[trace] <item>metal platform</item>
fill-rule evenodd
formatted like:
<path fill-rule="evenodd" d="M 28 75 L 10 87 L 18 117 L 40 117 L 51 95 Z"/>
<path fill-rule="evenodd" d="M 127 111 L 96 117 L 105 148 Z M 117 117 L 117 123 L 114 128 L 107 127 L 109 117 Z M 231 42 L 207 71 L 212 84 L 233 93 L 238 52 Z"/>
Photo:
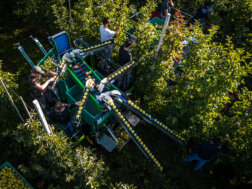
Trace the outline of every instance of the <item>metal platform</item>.
<path fill-rule="evenodd" d="M 104 133 L 102 133 L 102 134 L 98 139 L 98 143 L 102 146 L 108 151 L 111 152 L 116 148 L 117 144 L 108 136 Z"/>
<path fill-rule="evenodd" d="M 124 114 L 125 117 L 129 122 L 132 126 L 136 127 L 140 121 L 140 120 L 137 116 L 132 113 L 132 112 L 129 111 Z"/>

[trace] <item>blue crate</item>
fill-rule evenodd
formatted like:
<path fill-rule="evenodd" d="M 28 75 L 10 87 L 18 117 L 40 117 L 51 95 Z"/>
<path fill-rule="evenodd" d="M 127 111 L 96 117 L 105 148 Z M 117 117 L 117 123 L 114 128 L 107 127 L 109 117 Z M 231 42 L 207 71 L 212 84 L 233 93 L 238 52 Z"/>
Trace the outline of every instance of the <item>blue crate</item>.
<path fill-rule="evenodd" d="M 58 55 L 61 57 L 67 52 L 68 52 L 72 49 L 71 47 L 69 38 L 66 32 L 64 31 L 61 32 L 50 37 L 52 38 L 50 38 L 53 42 L 55 47 L 54 47 L 57 51 Z"/>
<path fill-rule="evenodd" d="M 28 182 L 15 168 L 7 161 L 5 163 L 0 166 L 0 172 L 1 170 L 2 169 L 7 166 L 14 170 L 21 178 L 30 188 L 30 189 L 34 189 L 33 188 Z"/>

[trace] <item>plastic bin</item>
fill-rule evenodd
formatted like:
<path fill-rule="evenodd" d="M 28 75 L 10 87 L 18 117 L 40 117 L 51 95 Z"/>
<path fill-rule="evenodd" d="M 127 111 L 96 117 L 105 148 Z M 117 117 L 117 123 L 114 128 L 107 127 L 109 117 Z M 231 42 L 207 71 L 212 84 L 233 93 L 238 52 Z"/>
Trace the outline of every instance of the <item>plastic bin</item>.
<path fill-rule="evenodd" d="M 12 188 L 21 188 L 19 189 L 26 188 L 24 189 L 28 188 L 33 189 L 33 188 L 23 176 L 8 162 L 6 162 L 2 165 L 1 165 L 0 169 L 0 173 L 3 173 L 3 171 L 6 171 L 6 174 L 9 173 L 15 177 L 16 181 L 16 182 L 15 181 L 13 182 L 9 182 L 9 186 L 4 186 L 2 182 L 0 182 L 0 188 L 7 188 L 5 189 Z M 11 179 L 9 177 L 5 178 L 3 177 L 5 176 L 0 176 L 0 181 L 3 179 L 8 179 L 8 178 Z M 19 184 L 16 186 L 14 186 L 14 183 L 15 183 Z M 20 177 L 16 177 L 16 173 L 18 176 Z M 19 180 L 20 179 L 22 180 Z"/>
<path fill-rule="evenodd" d="M 164 20 L 157 17 L 153 17 L 155 18 L 152 18 L 149 22 L 155 26 L 158 25 L 164 25 Z"/>
<path fill-rule="evenodd" d="M 63 99 L 65 100 L 67 98 L 65 92 L 66 94 L 67 89 L 68 90 L 75 85 L 74 81 L 72 80 L 70 76 L 68 76 L 64 79 L 66 80 L 60 80 L 57 85 L 62 98 Z"/>
<path fill-rule="evenodd" d="M 73 87 L 66 91 L 67 100 L 68 104 L 72 104 L 80 100 L 81 96 L 83 92 L 82 91 L 78 85 L 74 85 Z"/>
<path fill-rule="evenodd" d="M 88 98 L 85 108 L 82 112 L 82 120 L 84 120 L 87 124 L 91 126 L 94 131 L 95 128 L 95 121 L 98 116 L 100 116 L 101 112 L 97 107 L 92 101 L 90 98 Z M 74 103 L 80 100 L 82 96 L 82 90 L 77 86 L 79 85 L 76 85 L 74 86 L 66 92 L 67 98 L 67 100 L 69 104 Z"/>

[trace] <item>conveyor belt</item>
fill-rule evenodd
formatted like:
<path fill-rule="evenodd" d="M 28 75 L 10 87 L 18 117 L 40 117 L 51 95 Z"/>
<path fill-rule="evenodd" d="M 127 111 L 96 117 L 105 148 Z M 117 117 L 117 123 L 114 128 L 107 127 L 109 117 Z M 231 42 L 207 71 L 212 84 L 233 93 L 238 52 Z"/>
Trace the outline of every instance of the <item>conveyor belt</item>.
<path fill-rule="evenodd" d="M 123 105 L 129 110 L 133 112 L 144 119 L 147 122 L 151 124 L 162 132 L 164 133 L 175 141 L 179 143 L 180 144 L 184 144 L 183 139 L 179 136 L 178 136 L 167 126 L 158 120 L 142 109 L 133 102 L 130 100 L 128 100 L 119 95 L 115 95 L 118 97 L 114 99 Z"/>
<path fill-rule="evenodd" d="M 104 104 L 111 113 L 117 120 L 119 122 L 129 135 L 136 144 L 138 147 L 148 159 L 149 159 L 156 165 L 158 169 L 162 171 L 163 169 L 163 168 L 158 161 L 150 151 L 148 147 L 144 144 L 142 140 L 136 133 L 132 128 L 130 124 L 125 118 L 122 114 L 116 107 L 112 99 L 108 101 L 109 102 Z"/>
<path fill-rule="evenodd" d="M 54 75 L 54 79 L 55 79 L 52 85 L 52 89 L 54 89 L 54 88 L 62 75 L 63 75 L 66 70 L 67 64 L 65 59 L 63 60 L 62 60 L 57 68 L 57 74 L 59 75 L 55 76 Z"/>
<path fill-rule="evenodd" d="M 80 105 L 79 105 L 78 109 L 74 118 L 74 122 L 76 125 L 78 127 L 80 123 L 81 119 L 81 114 L 83 109 L 85 109 L 86 101 L 87 103 L 88 94 L 90 90 L 88 87 L 86 87 L 83 92 L 83 96 L 82 96 Z"/>
<path fill-rule="evenodd" d="M 109 46 L 114 44 L 114 40 L 112 40 L 114 39 L 110 40 L 94 45 L 90 46 L 86 48 L 81 49 L 80 51 L 80 55 L 81 57 L 85 57 L 89 55 L 102 50 Z"/>
<path fill-rule="evenodd" d="M 114 72 L 110 74 L 107 78 L 107 82 L 106 80 L 105 83 L 108 87 L 110 85 L 118 78 L 123 74 L 125 73 L 130 69 L 138 64 L 137 60 L 133 60 L 128 63 L 124 65 L 118 69 Z"/>
<path fill-rule="evenodd" d="M 89 79 L 93 79 L 93 80 L 97 86 L 100 82 L 99 79 L 95 76 L 93 72 L 86 66 L 86 63 L 82 63 L 81 61 L 79 62 L 74 64 L 70 64 L 69 67 L 78 79 L 85 85 L 85 82 Z"/>

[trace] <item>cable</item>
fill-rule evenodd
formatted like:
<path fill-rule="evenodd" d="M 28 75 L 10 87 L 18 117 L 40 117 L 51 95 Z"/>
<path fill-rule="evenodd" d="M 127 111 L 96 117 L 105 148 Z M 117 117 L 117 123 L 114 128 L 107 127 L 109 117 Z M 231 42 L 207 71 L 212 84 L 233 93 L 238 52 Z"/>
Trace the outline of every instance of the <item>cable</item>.
<path fill-rule="evenodd" d="M 186 15 L 187 16 L 192 18 L 193 16 L 185 12 L 180 9 L 179 9 L 172 7 L 171 6 L 172 9 L 177 10 Z"/>

